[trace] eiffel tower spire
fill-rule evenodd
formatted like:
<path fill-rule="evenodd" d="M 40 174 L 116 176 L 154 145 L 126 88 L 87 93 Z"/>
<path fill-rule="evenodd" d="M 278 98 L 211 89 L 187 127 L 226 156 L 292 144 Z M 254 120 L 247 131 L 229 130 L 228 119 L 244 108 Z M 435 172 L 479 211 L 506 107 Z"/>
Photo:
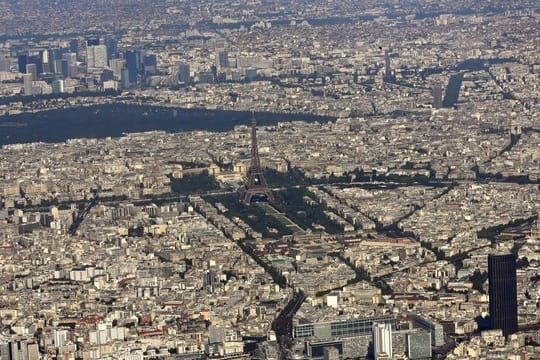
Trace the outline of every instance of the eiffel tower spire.
<path fill-rule="evenodd" d="M 266 198 L 266 200 L 271 201 L 274 199 L 271 191 L 266 182 L 260 163 L 256 131 L 257 125 L 256 119 L 252 111 L 251 128 L 251 164 L 248 175 L 248 180 L 244 197 L 244 203 L 249 205 L 255 196 L 258 198 Z"/>

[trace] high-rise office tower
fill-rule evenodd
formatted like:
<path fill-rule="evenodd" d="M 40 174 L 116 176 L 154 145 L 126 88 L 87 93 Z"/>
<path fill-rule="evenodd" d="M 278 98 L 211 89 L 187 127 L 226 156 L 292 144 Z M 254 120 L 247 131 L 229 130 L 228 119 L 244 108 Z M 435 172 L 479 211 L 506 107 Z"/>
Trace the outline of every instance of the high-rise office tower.
<path fill-rule="evenodd" d="M 20 54 L 17 56 L 18 64 L 18 71 L 21 73 L 26 73 L 26 66 L 28 63 L 28 55 L 24 54 Z"/>
<path fill-rule="evenodd" d="M 27 345 L 28 359 L 29 360 L 39 360 L 40 358 L 39 347 L 37 343 L 33 342 L 34 343 L 30 343 Z"/>
<path fill-rule="evenodd" d="M 10 360 L 27 360 L 29 359 L 28 354 L 28 344 L 26 340 L 17 340 L 15 341 L 11 341 L 10 344 Z"/>
<path fill-rule="evenodd" d="M 54 332 L 54 343 L 55 347 L 59 348 L 63 346 L 67 343 L 69 334 L 67 329 L 55 329 Z"/>
<path fill-rule="evenodd" d="M 6 341 L 7 342 L 1 342 L 0 345 L 0 359 L 10 359 L 10 343 Z"/>
<path fill-rule="evenodd" d="M 53 73 L 57 74 L 61 73 L 61 61 L 63 53 L 65 53 L 65 49 L 58 48 L 54 48 L 49 50 L 49 71 Z"/>
<path fill-rule="evenodd" d="M 379 359 L 380 357 L 379 355 L 385 354 L 388 358 L 392 358 L 392 329 L 391 324 L 375 323 L 373 326 L 373 348 L 375 360 Z"/>
<path fill-rule="evenodd" d="M 79 39 L 72 39 L 71 41 L 70 39 L 70 44 L 69 51 L 73 53 L 77 53 L 79 49 Z"/>
<path fill-rule="evenodd" d="M 48 49 L 46 49 L 41 51 L 40 52 L 40 60 L 42 64 L 43 68 L 43 73 L 49 73 L 51 72 L 50 59 L 50 54 Z"/>
<path fill-rule="evenodd" d="M 62 64 L 62 74 L 66 77 L 72 77 L 76 76 L 78 72 L 77 67 L 77 57 L 75 53 L 64 53 L 62 56 L 63 59 Z"/>
<path fill-rule="evenodd" d="M 51 82 L 52 91 L 55 94 L 63 93 L 64 91 L 64 80 L 60 79 L 56 79 Z"/>
<path fill-rule="evenodd" d="M 129 50 L 125 52 L 126 67 L 129 73 L 129 83 L 133 84 L 137 82 L 137 78 L 139 71 L 140 64 L 139 61 L 139 57 L 136 50 Z"/>
<path fill-rule="evenodd" d="M 18 339 L 0 343 L 0 359 L 5 360 L 40 360 L 39 348 L 37 343 L 32 340 L 22 339 Z"/>
<path fill-rule="evenodd" d="M 435 84 L 435 85 L 432 90 L 433 100 L 433 102 L 432 107 L 436 109 L 441 109 L 443 106 L 443 102 L 442 89 L 440 84 Z"/>
<path fill-rule="evenodd" d="M 35 64 L 36 66 L 37 74 L 42 74 L 43 72 L 43 62 L 41 57 L 38 53 L 38 55 L 33 55 L 28 57 L 28 61 L 27 63 Z"/>
<path fill-rule="evenodd" d="M 145 75 L 155 75 L 157 72 L 157 58 L 155 54 L 148 54 L 146 55 L 145 55 L 143 60 L 144 72 Z"/>
<path fill-rule="evenodd" d="M 215 343 L 220 343 L 225 341 L 226 339 L 226 328 L 222 326 L 218 326 L 212 325 L 208 327 L 209 333 L 209 342 L 210 344 Z"/>
<path fill-rule="evenodd" d="M 216 65 L 218 70 L 221 70 L 229 67 L 229 63 L 228 52 L 224 50 L 220 50 L 222 51 L 218 51 L 216 57 Z"/>
<path fill-rule="evenodd" d="M 386 50 L 384 55 L 385 67 L 385 72 L 384 76 L 385 78 L 385 82 L 392 82 L 391 63 L 390 55 L 388 50 Z"/>
<path fill-rule="evenodd" d="M 63 77 L 67 78 L 71 76 L 70 69 L 69 61 L 67 59 L 64 59 L 60 60 L 60 72 L 63 76 Z"/>
<path fill-rule="evenodd" d="M 138 49 L 136 50 L 137 58 L 138 70 L 140 74 L 143 70 L 144 64 L 144 58 L 146 54 L 146 51 L 143 49 Z"/>
<path fill-rule="evenodd" d="M 52 64 L 52 70 L 54 74 L 61 74 L 62 72 L 62 60 L 60 59 L 55 59 Z"/>
<path fill-rule="evenodd" d="M 112 70 L 110 69 L 104 69 L 100 75 L 100 78 L 101 82 L 105 82 L 114 80 L 114 74 Z"/>
<path fill-rule="evenodd" d="M 86 55 L 87 69 L 90 73 L 90 71 L 99 71 L 104 69 L 107 65 L 107 50 L 105 45 L 95 45 L 93 46 L 88 46 L 86 50 Z"/>
<path fill-rule="evenodd" d="M 190 64 L 181 63 L 179 64 L 178 65 L 178 79 L 180 83 L 187 83 L 191 82 L 190 69 Z"/>
<path fill-rule="evenodd" d="M 118 42 L 116 38 L 111 37 L 107 37 L 106 39 L 105 37 L 104 45 L 106 46 L 107 50 L 107 55 L 109 60 L 115 58 L 117 58 L 118 54 Z"/>
<path fill-rule="evenodd" d="M 505 337 L 518 331 L 517 311 L 517 293 L 516 260 L 513 254 L 509 254 L 499 255 L 489 254 L 488 259 L 489 299 L 489 307 L 491 326 L 492 329 L 501 329 Z"/>
<path fill-rule="evenodd" d="M 209 84 L 214 83 L 214 74 L 210 71 L 201 71 L 196 74 L 199 83 L 205 84 Z"/>
<path fill-rule="evenodd" d="M 37 67 L 36 64 L 30 63 L 26 65 L 26 68 L 25 73 L 31 75 L 33 81 L 37 81 L 38 79 Z"/>
<path fill-rule="evenodd" d="M 354 83 L 358 83 L 359 79 L 359 74 L 358 70 L 355 70 L 354 74 L 353 72 L 353 81 Z"/>
<path fill-rule="evenodd" d="M 115 80 L 120 80 L 122 76 L 122 70 L 124 69 L 125 65 L 125 60 L 123 59 L 111 59 L 109 62 L 111 70 L 113 71 L 113 73 Z"/>
<path fill-rule="evenodd" d="M 128 88 L 131 84 L 130 83 L 130 73 L 128 68 L 126 67 L 122 69 L 121 74 L 121 79 L 122 85 L 124 88 Z"/>
<path fill-rule="evenodd" d="M 0 56 L 0 71 L 9 71 L 10 65 L 10 60 L 3 56 Z"/>
<path fill-rule="evenodd" d="M 87 39 L 86 42 L 87 47 L 90 46 L 96 46 L 100 45 L 100 41 L 99 37 L 95 37 L 95 36 Z"/>

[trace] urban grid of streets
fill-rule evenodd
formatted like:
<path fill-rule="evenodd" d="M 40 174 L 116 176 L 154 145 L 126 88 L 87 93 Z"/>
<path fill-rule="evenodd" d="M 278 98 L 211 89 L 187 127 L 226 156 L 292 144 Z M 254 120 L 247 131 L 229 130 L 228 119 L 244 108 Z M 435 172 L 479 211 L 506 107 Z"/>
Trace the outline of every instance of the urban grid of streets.
<path fill-rule="evenodd" d="M 0 358 L 9 360 L 68 359 L 337 359 L 341 358 L 418 359 L 532 359 L 540 357 L 540 221 L 540 120 L 540 4 L 536 1 L 396 1 L 172 0 L 50 1 L 0 1 Z M 507 337 L 490 325 L 488 254 L 511 253 L 516 257 L 518 332 Z M 255 111 L 259 157 L 274 198 L 271 202 L 241 203 L 251 164 L 250 111 Z M 162 122 L 186 121 L 189 131 L 177 131 Z M 86 123 L 74 125 L 84 114 Z"/>

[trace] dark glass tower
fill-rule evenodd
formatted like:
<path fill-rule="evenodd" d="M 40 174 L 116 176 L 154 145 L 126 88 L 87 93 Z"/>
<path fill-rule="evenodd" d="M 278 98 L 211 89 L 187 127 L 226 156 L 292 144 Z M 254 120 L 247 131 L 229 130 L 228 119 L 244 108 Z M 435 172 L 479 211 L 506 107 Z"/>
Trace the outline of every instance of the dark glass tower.
<path fill-rule="evenodd" d="M 129 50 L 125 52 L 126 68 L 128 69 L 129 75 L 129 82 L 133 84 L 137 83 L 137 76 L 139 72 L 139 68 L 140 64 L 138 55 L 136 51 L 134 50 Z"/>
<path fill-rule="evenodd" d="M 28 63 L 28 55 L 24 54 L 19 54 L 18 57 L 18 69 L 20 73 L 26 73 L 26 66 Z"/>
<path fill-rule="evenodd" d="M 517 290 L 516 267 L 516 260 L 513 254 L 506 254 L 504 255 L 489 255 L 488 260 L 489 294 L 489 307 L 491 326 L 492 329 L 502 329 L 505 337 L 518 331 L 517 312 Z"/>
<path fill-rule="evenodd" d="M 190 66 L 191 65 L 182 63 L 178 65 L 178 78 L 179 82 L 184 83 L 186 84 L 191 82 L 190 70 Z"/>
<path fill-rule="evenodd" d="M 392 74 L 391 71 L 391 61 L 390 57 L 389 52 L 390 51 L 386 50 L 384 55 L 385 67 L 385 71 L 384 78 L 385 82 L 391 83 L 393 80 Z"/>
<path fill-rule="evenodd" d="M 96 46 L 100 45 L 100 41 L 99 37 L 91 37 L 86 40 L 87 47 L 88 46 Z"/>
<path fill-rule="evenodd" d="M 440 84 L 435 84 L 435 85 L 432 90 L 433 100 L 433 105 L 432 103 L 433 108 L 437 109 L 441 109 L 443 106 L 443 102 L 442 89 Z"/>

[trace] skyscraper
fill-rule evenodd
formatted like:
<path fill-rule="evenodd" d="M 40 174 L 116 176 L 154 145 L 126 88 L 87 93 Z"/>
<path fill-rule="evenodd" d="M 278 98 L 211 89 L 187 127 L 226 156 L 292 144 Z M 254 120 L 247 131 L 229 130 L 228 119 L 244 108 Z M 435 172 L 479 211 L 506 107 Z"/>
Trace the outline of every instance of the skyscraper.
<path fill-rule="evenodd" d="M 125 52 L 126 68 L 128 69 L 129 75 L 129 83 L 133 83 L 133 84 L 137 82 L 137 77 L 139 70 L 140 65 L 139 61 L 139 57 L 136 51 L 134 50 L 129 50 Z"/>
<path fill-rule="evenodd" d="M 157 72 L 157 58 L 155 54 L 149 54 L 144 56 L 143 62 L 144 72 L 145 75 L 155 75 Z"/>
<path fill-rule="evenodd" d="M 50 72 L 58 74 L 62 72 L 61 63 L 62 57 L 63 55 L 66 51 L 66 49 L 59 48 L 49 49 L 49 68 Z"/>
<path fill-rule="evenodd" d="M 126 67 L 124 67 L 121 71 L 121 78 L 122 86 L 125 88 L 129 88 L 131 84 L 130 81 L 130 73 L 128 68 Z"/>
<path fill-rule="evenodd" d="M 5 360 L 39 360 L 40 357 L 38 344 L 35 341 L 22 338 L 18 339 L 15 339 L 5 342 L 0 343 L 0 359 Z"/>
<path fill-rule="evenodd" d="M 64 80 L 60 79 L 54 79 L 51 84 L 52 88 L 52 92 L 55 94 L 63 93 L 64 91 Z"/>
<path fill-rule="evenodd" d="M 79 40 L 77 39 L 72 39 L 71 41 L 70 39 L 70 44 L 69 51 L 73 53 L 77 53 L 79 49 Z"/>
<path fill-rule="evenodd" d="M 94 37 L 96 36 L 92 37 L 91 37 L 86 40 L 86 45 L 89 46 L 95 46 L 100 45 L 100 41 L 99 37 Z"/>
<path fill-rule="evenodd" d="M 222 51 L 218 51 L 216 55 L 216 65 L 218 70 L 221 70 L 225 68 L 228 68 L 229 66 L 228 52 L 224 50 L 220 50 Z"/>
<path fill-rule="evenodd" d="M 55 329 L 54 332 L 54 345 L 58 348 L 59 348 L 63 346 L 67 343 L 69 334 L 67 329 Z"/>
<path fill-rule="evenodd" d="M 28 63 L 34 64 L 36 65 L 37 73 L 38 75 L 43 73 L 43 63 L 42 59 L 40 55 L 33 55 L 28 57 Z"/>
<path fill-rule="evenodd" d="M 26 66 L 28 62 L 28 55 L 24 54 L 20 54 L 17 56 L 18 62 L 18 71 L 21 73 L 26 73 Z"/>
<path fill-rule="evenodd" d="M 70 69 L 69 61 L 66 59 L 62 59 L 64 60 L 60 60 L 60 73 L 66 78 L 70 77 L 71 76 Z"/>
<path fill-rule="evenodd" d="M 505 337 L 518 331 L 517 313 L 517 293 L 516 260 L 513 254 L 509 254 L 499 255 L 491 254 L 488 257 L 489 300 L 489 308 L 491 325 L 491 329 L 502 329 Z"/>
<path fill-rule="evenodd" d="M 63 59 L 62 64 L 62 74 L 66 77 L 72 77 L 77 76 L 78 71 L 77 68 L 77 58 L 75 53 L 64 53 L 62 56 Z M 65 59 L 65 64 L 64 62 Z"/>
<path fill-rule="evenodd" d="M 30 63 L 26 65 L 26 69 L 25 73 L 28 74 L 32 75 L 32 79 L 33 81 L 37 81 L 38 79 L 37 72 L 37 68 L 35 64 L 31 63 Z"/>
<path fill-rule="evenodd" d="M 29 343 L 27 346 L 28 356 L 28 360 L 38 360 L 40 357 L 38 344 L 34 342 L 35 343 Z"/>
<path fill-rule="evenodd" d="M 435 85 L 432 90 L 433 100 L 433 105 L 432 103 L 433 108 L 437 109 L 441 109 L 443 106 L 443 102 L 442 89 L 440 84 L 435 84 Z"/>
<path fill-rule="evenodd" d="M 107 37 L 106 39 L 105 37 L 104 45 L 106 46 L 107 50 L 107 55 L 109 60 L 113 58 L 116 58 L 118 54 L 118 41 L 116 38 L 112 37 Z"/>
<path fill-rule="evenodd" d="M 373 326 L 373 348 L 375 360 L 377 360 L 382 353 L 387 354 L 388 358 L 392 358 L 392 329 L 391 324 L 375 323 Z"/>
<path fill-rule="evenodd" d="M 180 83 L 189 83 L 191 80 L 190 72 L 190 68 L 189 64 L 180 63 L 178 66 L 178 79 Z"/>
<path fill-rule="evenodd" d="M 392 82 L 391 63 L 390 55 L 388 50 L 386 50 L 384 55 L 385 69 L 385 75 L 384 73 L 385 82 Z"/>
<path fill-rule="evenodd" d="M 33 78 L 32 74 L 24 74 L 23 77 L 24 91 L 24 95 L 28 96 L 32 95 L 33 91 Z"/>
<path fill-rule="evenodd" d="M 0 71 L 9 71 L 10 67 L 10 60 L 3 56 L 0 56 Z"/>
<path fill-rule="evenodd" d="M 86 50 L 86 57 L 87 67 L 88 71 L 97 70 L 103 70 L 107 65 L 107 50 L 105 45 L 95 45 L 93 46 L 88 46 Z"/>
<path fill-rule="evenodd" d="M 48 49 L 44 49 L 46 50 L 41 50 L 39 53 L 41 64 L 42 62 L 43 69 L 43 73 L 49 73 L 51 72 L 50 59 L 50 54 Z"/>
<path fill-rule="evenodd" d="M 110 63 L 110 67 L 113 72 L 113 73 L 115 80 L 120 80 L 122 76 L 122 70 L 124 69 L 125 65 L 125 60 L 123 59 L 111 59 L 109 63 Z"/>

